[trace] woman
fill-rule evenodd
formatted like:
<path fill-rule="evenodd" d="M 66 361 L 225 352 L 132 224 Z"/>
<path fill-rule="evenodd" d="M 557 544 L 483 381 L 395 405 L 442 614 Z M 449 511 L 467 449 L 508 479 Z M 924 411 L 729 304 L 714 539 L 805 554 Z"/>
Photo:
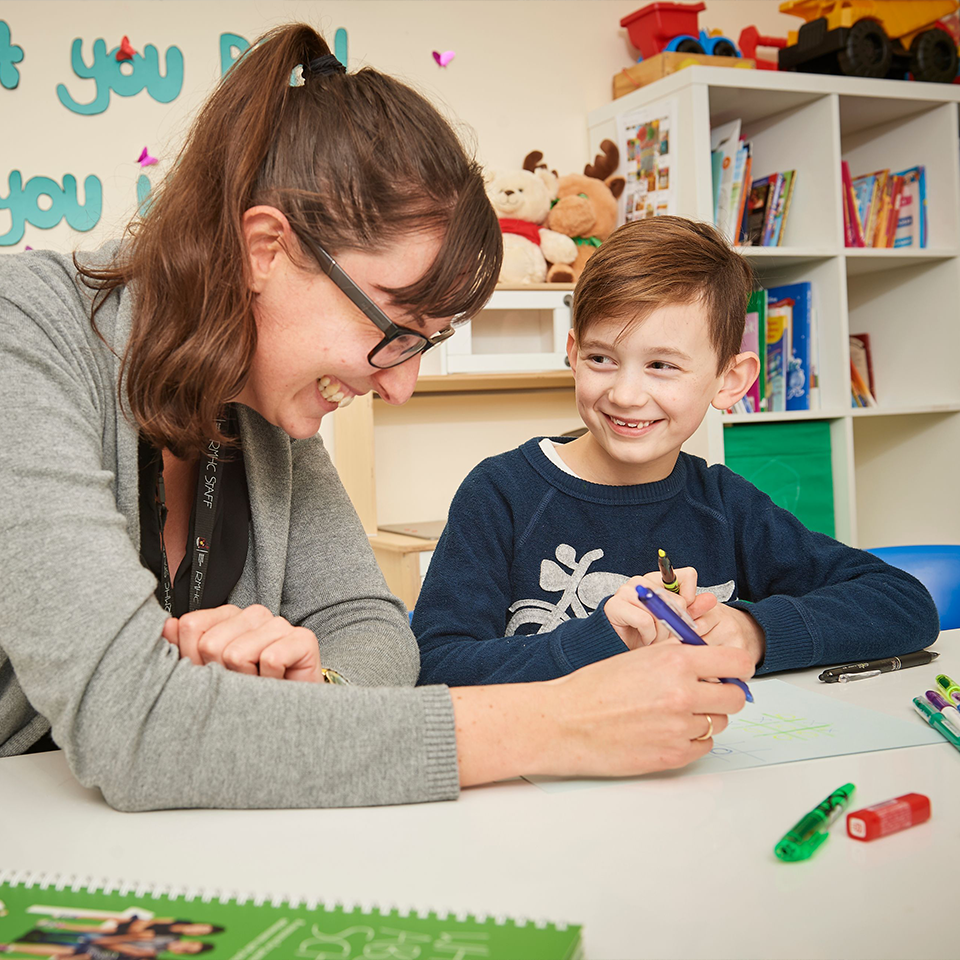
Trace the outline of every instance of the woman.
<path fill-rule="evenodd" d="M 439 114 L 413 90 L 370 69 L 347 76 L 314 30 L 292 24 L 271 32 L 235 65 L 201 111 L 161 194 L 127 242 L 80 261 L 37 252 L 3 259 L 0 271 L 2 505 L 0 515 L 0 756 L 28 751 L 51 729 L 78 779 L 124 811 L 174 807 L 294 807 L 377 804 L 454 798 L 459 787 L 523 773 L 628 774 L 683 764 L 706 752 L 743 695 L 699 678 L 749 675 L 752 667 L 738 652 L 657 645 L 548 683 L 450 690 L 442 686 L 414 688 L 419 660 L 403 607 L 386 589 L 358 520 L 316 433 L 322 418 L 357 394 L 375 390 L 389 403 L 403 403 L 412 394 L 421 351 L 451 333 L 455 319 L 476 314 L 492 291 L 500 265 L 500 234 L 477 169 Z M 293 68 L 302 66 L 302 85 L 291 85 Z"/>

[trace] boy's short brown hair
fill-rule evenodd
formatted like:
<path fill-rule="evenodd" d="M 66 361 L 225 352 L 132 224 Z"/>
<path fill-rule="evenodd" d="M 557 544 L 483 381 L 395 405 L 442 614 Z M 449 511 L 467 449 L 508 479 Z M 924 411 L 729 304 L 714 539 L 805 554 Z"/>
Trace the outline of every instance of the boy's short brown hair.
<path fill-rule="evenodd" d="M 709 319 L 711 342 L 718 356 L 718 373 L 740 352 L 747 306 L 753 287 L 753 273 L 747 261 L 734 251 L 712 225 L 674 216 L 662 216 L 628 223 L 617 229 L 588 260 L 573 292 L 573 331 L 578 342 L 591 324 L 603 320 L 640 321 L 660 306 L 704 301 Z"/>

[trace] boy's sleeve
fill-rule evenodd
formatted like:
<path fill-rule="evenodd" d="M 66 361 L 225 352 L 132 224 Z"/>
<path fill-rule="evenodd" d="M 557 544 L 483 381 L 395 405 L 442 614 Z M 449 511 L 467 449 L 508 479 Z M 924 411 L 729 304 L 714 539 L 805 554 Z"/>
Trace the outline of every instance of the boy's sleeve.
<path fill-rule="evenodd" d="M 516 496 L 485 462 L 474 469 L 461 486 L 450 507 L 447 524 L 434 552 L 414 611 L 413 628 L 419 642 L 421 663 L 420 684 L 444 683 L 451 686 L 545 680 L 563 676 L 587 664 L 627 650 L 603 613 L 603 603 L 586 619 L 571 619 L 548 633 L 505 637 L 512 596 L 510 575 L 514 554 Z"/>
<path fill-rule="evenodd" d="M 732 499 L 739 505 L 735 531 L 740 600 L 730 605 L 749 613 L 766 633 L 766 653 L 757 673 L 902 655 L 922 649 L 937 640 L 940 619 L 930 594 L 916 578 L 868 553 L 848 546 L 805 527 L 793 514 L 775 505 L 769 497 L 742 479 L 731 474 L 731 482 L 744 485 Z"/>

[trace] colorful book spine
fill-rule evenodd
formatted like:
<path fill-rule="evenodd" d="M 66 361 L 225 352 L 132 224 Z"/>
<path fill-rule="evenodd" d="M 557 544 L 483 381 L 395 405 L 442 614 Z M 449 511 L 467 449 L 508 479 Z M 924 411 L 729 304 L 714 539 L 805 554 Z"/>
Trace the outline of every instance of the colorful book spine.
<path fill-rule="evenodd" d="M 859 220 L 848 161 L 842 161 L 842 184 L 844 200 L 845 245 L 849 247 L 864 247 L 864 242 L 862 227 Z"/>
<path fill-rule="evenodd" d="M 761 373 L 748 390 L 743 399 L 745 412 L 756 413 L 761 410 L 760 401 L 760 383 L 763 376 L 762 359 L 765 353 L 765 345 L 761 350 L 761 338 L 760 311 L 755 308 L 755 301 L 761 294 L 765 298 L 765 291 L 759 291 L 752 294 L 748 306 L 745 320 L 744 333 L 741 345 L 741 352 L 754 352 L 761 360 Z"/>
<path fill-rule="evenodd" d="M 768 297 L 766 331 L 766 376 L 767 410 L 771 412 L 786 412 L 786 391 L 787 359 L 789 355 L 790 327 L 792 301 L 771 301 Z"/>
<path fill-rule="evenodd" d="M 774 225 L 771 246 L 780 246 L 782 242 L 790 205 L 796 181 L 796 171 L 790 170 L 783 173 L 783 183 L 777 209 L 774 216 Z"/>
<path fill-rule="evenodd" d="M 770 301 L 781 305 L 784 312 L 789 309 L 790 313 L 789 334 L 789 354 L 787 358 L 785 393 L 785 407 L 786 411 L 814 409 L 811 399 L 811 391 L 814 381 L 813 330 L 812 289 L 809 281 L 770 288 L 767 292 Z"/>
<path fill-rule="evenodd" d="M 770 190 L 760 246 L 769 246 L 774 245 L 772 241 L 775 220 L 781 199 L 784 182 L 784 177 L 782 173 L 774 173 L 768 178 L 770 185 Z"/>

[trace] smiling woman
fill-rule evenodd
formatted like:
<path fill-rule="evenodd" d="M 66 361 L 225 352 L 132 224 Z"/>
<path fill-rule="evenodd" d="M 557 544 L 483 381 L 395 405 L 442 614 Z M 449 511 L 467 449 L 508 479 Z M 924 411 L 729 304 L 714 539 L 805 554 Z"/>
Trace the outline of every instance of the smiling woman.
<path fill-rule="evenodd" d="M 486 303 L 500 270 L 501 235 L 478 169 L 436 109 L 410 88 L 369 68 L 348 74 L 311 27 L 295 24 L 276 29 L 247 50 L 204 105 L 159 195 L 125 240 L 82 259 L 37 252 L 4 258 L 0 267 L 0 410 L 0 485 L 0 757 L 59 744 L 77 777 L 119 808 L 365 805 L 454 798 L 460 786 L 525 773 L 634 773 L 684 763 L 710 749 L 699 718 L 678 724 L 676 703 L 693 697 L 701 677 L 748 675 L 752 664 L 719 651 L 657 651 L 587 668 L 560 682 L 453 690 L 440 685 L 417 688 L 418 651 L 402 604 L 388 592 L 358 520 L 317 433 L 320 421 L 354 396 L 374 390 L 391 404 L 410 398 L 422 352 Z M 741 695 L 725 688 L 698 695 L 719 731 Z"/>

